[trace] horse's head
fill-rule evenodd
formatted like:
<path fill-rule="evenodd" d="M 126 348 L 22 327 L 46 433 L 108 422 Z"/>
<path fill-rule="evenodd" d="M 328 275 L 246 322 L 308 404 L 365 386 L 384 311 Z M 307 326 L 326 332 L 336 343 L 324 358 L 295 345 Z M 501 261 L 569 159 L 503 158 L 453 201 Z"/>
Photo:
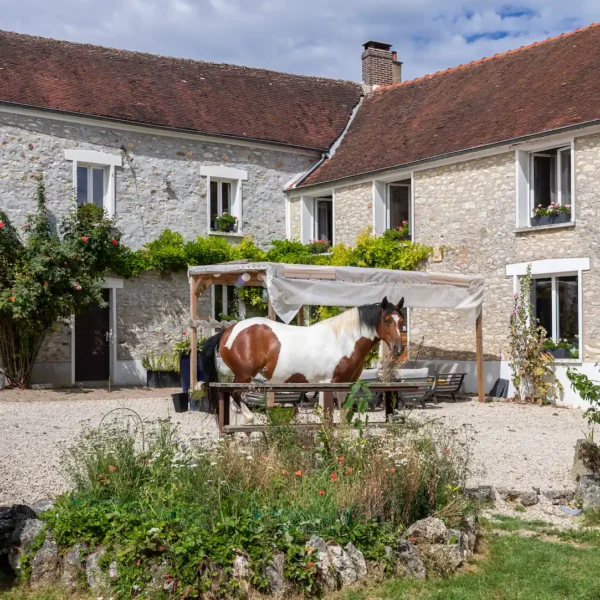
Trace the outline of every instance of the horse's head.
<path fill-rule="evenodd" d="M 396 357 L 400 356 L 404 349 L 402 338 L 402 328 L 405 318 L 402 310 L 404 303 L 404 298 L 401 299 L 397 305 L 395 305 L 384 297 L 381 306 L 381 313 L 377 331 L 378 337 L 382 340 L 386 342 L 392 353 Z"/>

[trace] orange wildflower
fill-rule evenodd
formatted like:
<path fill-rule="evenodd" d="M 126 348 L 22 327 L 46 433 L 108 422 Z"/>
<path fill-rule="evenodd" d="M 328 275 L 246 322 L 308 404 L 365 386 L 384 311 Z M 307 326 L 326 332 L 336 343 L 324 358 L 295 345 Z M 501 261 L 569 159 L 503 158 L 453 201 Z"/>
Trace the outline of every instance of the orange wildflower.
<path fill-rule="evenodd" d="M 295 475 L 299 477 L 303 476 L 302 475 L 302 471 L 300 470 L 299 470 L 295 472 Z"/>
<path fill-rule="evenodd" d="M 325 490 L 319 490 L 319 492 L 317 492 L 321 495 L 325 495 L 326 494 Z"/>
<path fill-rule="evenodd" d="M 117 469 L 117 467 L 113 465 L 110 465 L 108 469 L 110 473 L 111 472 L 115 472 Z"/>
<path fill-rule="evenodd" d="M 338 477 L 337 473 L 332 473 L 331 476 L 332 481 L 336 482 L 335 481 L 339 478 Z"/>

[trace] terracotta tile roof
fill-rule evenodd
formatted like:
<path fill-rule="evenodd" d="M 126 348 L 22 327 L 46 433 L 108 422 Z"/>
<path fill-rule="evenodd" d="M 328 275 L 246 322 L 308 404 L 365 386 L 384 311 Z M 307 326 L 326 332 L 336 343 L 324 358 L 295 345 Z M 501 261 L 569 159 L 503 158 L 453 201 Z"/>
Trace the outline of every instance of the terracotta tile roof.
<path fill-rule="evenodd" d="M 380 88 L 364 100 L 335 155 L 327 160 L 301 184 L 308 185 L 412 163 L 434 157 L 484 146 L 576 124 L 589 122 L 600 118 L 600 23 L 525 47 L 400 84 Z"/>
<path fill-rule="evenodd" d="M 0 31 L 0 101 L 212 134 L 277 142 L 288 145 L 322 149 L 329 148 L 343 130 L 362 92 L 361 86 L 351 82 L 286 74 L 260 69 L 166 57 L 61 41 Z"/>

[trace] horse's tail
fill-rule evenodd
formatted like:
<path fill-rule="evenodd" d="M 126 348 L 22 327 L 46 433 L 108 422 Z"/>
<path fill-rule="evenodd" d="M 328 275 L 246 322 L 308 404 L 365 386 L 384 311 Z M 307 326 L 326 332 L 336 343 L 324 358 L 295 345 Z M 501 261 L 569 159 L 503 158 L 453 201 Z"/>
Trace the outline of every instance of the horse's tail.
<path fill-rule="evenodd" d="M 209 383 L 215 382 L 219 382 L 219 376 L 216 355 L 220 342 L 225 330 L 223 329 L 216 334 L 209 338 L 203 343 L 200 355 L 202 362 L 205 386 L 211 409 L 216 409 L 217 403 L 216 401 L 217 395 L 215 390 L 210 388 Z"/>

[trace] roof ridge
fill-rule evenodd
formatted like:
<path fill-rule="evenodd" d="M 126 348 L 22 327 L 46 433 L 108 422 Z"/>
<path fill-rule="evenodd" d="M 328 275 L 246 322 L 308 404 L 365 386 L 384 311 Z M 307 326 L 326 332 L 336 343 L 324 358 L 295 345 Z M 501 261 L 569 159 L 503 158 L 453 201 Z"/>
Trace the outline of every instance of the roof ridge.
<path fill-rule="evenodd" d="M 470 68 L 474 66 L 520 52 L 526 51 L 533 48 L 568 37 L 580 32 L 600 26 L 600 22 L 596 22 L 589 25 L 555 36 L 546 39 L 490 56 L 481 58 L 473 61 L 429 74 L 407 81 L 394 84 L 379 86 L 373 90 L 374 93 L 417 83 L 424 81 L 453 72 Z"/>
<path fill-rule="evenodd" d="M 250 71 L 276 74 L 305 79 L 351 84 L 360 87 L 360 83 L 351 80 L 331 78 L 327 77 L 292 73 L 259 67 L 252 67 L 230 63 L 210 61 L 195 58 L 181 57 L 136 50 L 126 49 L 85 42 L 78 42 L 17 32 L 0 29 L 0 37 L 4 34 L 37 40 L 45 42 L 53 42 L 66 45 L 91 48 L 143 56 L 196 63 L 201 63 L 207 65 L 213 65 L 221 67 L 233 67 Z"/>

